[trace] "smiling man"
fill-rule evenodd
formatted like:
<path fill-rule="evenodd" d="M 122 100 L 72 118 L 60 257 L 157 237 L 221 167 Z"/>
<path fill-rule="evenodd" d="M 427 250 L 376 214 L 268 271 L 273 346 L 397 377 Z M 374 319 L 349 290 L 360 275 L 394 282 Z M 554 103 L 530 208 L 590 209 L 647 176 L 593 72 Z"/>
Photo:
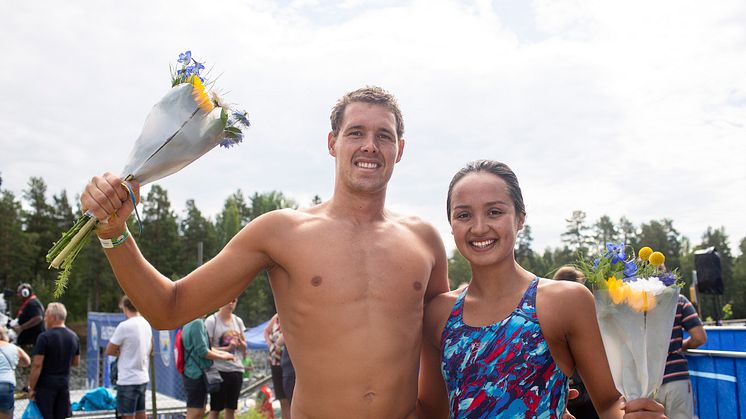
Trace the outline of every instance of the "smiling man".
<path fill-rule="evenodd" d="M 396 163 L 401 160 L 404 149 L 402 114 L 394 97 L 379 87 L 367 87 L 344 95 L 333 109 L 327 142 L 329 154 L 335 159 L 335 185 L 332 199 L 312 208 L 297 210 L 285 209 L 267 213 L 245 226 L 214 259 L 175 283 L 165 277 L 144 259 L 132 238 L 117 239 L 125 235 L 125 221 L 133 209 L 119 178 L 111 174 L 92 178 L 81 198 L 82 208 L 90 209 L 99 220 L 109 220 L 98 225 L 97 234 L 102 239 L 114 239 L 105 251 L 120 284 L 155 328 L 172 329 L 220 306 L 239 295 L 261 269 L 268 271 L 287 345 L 296 368 L 296 383 L 292 406 L 292 418 L 416 418 L 417 382 L 424 304 L 436 295 L 448 291 L 446 257 L 441 237 L 432 226 L 415 217 L 403 217 L 385 209 L 386 189 Z"/>

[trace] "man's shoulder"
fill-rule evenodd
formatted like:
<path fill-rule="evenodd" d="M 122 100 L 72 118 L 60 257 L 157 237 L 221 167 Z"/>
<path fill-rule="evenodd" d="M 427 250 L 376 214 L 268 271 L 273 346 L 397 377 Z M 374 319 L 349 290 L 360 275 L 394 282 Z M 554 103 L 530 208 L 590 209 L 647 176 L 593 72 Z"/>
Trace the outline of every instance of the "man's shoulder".
<path fill-rule="evenodd" d="M 429 222 L 415 215 L 404 215 L 395 213 L 388 211 L 387 214 L 387 220 L 409 230 L 421 237 L 429 239 L 439 235 L 436 228 Z"/>
<path fill-rule="evenodd" d="M 46 338 L 53 336 L 65 337 L 78 340 L 78 335 L 71 329 L 65 326 L 63 327 L 53 327 L 46 330 L 39 335 L 40 340 L 43 336 L 46 340 Z"/>
<path fill-rule="evenodd" d="M 245 232 L 251 231 L 267 233 L 268 237 L 272 237 L 283 231 L 290 229 L 296 228 L 305 222 L 315 218 L 318 218 L 320 214 L 312 209 L 302 209 L 284 208 L 265 213 L 253 220 L 244 227 Z"/>
<path fill-rule="evenodd" d="M 150 324 L 144 317 L 140 316 L 134 316 L 121 322 L 117 327 L 126 330 L 137 330 L 146 328 L 150 329 Z"/>

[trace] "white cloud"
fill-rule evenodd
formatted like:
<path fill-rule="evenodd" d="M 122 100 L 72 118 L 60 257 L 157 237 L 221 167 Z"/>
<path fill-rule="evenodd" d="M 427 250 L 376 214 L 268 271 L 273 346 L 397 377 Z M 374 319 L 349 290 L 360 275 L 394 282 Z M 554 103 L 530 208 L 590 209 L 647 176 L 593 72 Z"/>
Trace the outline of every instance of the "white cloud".
<path fill-rule="evenodd" d="M 725 226 L 734 244 L 746 235 L 746 194 L 744 127 L 746 112 L 746 34 L 746 6 L 736 0 L 703 5 L 695 2 L 482 1 L 467 4 L 451 0 L 398 2 L 292 0 L 283 2 L 222 2 L 220 8 L 193 1 L 174 3 L 131 2 L 61 3 L 49 1 L 18 3 L 0 13 L 0 35 L 5 40 L 0 82 L 4 93 L 0 101 L 0 167 L 5 187 L 20 194 L 30 176 L 43 176 L 53 194 L 65 188 L 72 197 L 93 174 L 120 168 L 149 108 L 168 88 L 168 65 L 179 51 L 190 49 L 211 66 L 228 100 L 246 107 L 254 123 L 243 146 L 229 150 L 216 150 L 182 172 L 161 182 L 178 209 L 191 197 L 205 214 L 216 214 L 229 193 L 280 190 L 304 204 L 314 195 L 331 196 L 334 164 L 325 151 L 329 109 L 342 93 L 366 84 L 378 84 L 398 95 L 406 118 L 406 151 L 390 186 L 389 203 L 395 210 L 416 213 L 438 226 L 449 249 L 453 247 L 443 209 L 447 184 L 452 174 L 469 159 L 493 158 L 508 162 L 522 182 L 536 247 L 555 246 L 573 209 L 583 209 L 593 221 L 605 213 L 616 219 L 623 215 L 638 223 L 666 217 L 696 244 L 707 226 Z"/>

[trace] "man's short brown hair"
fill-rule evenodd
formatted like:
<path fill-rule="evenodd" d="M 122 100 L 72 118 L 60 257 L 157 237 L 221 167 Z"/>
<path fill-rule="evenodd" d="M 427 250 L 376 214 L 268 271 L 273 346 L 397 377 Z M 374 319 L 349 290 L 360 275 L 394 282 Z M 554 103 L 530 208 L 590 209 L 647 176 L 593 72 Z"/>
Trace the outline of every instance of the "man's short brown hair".
<path fill-rule="evenodd" d="M 348 93 L 337 101 L 330 116 L 332 133 L 337 138 L 347 105 L 351 103 L 358 102 L 380 105 L 392 112 L 396 120 L 396 132 L 398 140 L 403 137 L 404 129 L 403 117 L 396 99 L 392 94 L 381 88 L 376 86 L 368 86 Z"/>
<path fill-rule="evenodd" d="M 122 307 L 126 308 L 131 312 L 138 312 L 138 311 L 134 304 L 131 300 L 127 295 L 123 295 L 120 301 L 120 307 Z"/>

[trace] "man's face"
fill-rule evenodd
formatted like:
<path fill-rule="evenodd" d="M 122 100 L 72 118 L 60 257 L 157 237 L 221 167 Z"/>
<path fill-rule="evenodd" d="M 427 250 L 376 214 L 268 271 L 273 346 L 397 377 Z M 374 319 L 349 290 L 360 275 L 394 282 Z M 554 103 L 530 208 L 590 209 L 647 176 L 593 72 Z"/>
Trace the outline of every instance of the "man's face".
<path fill-rule="evenodd" d="M 51 326 L 52 316 L 50 315 L 48 310 L 45 311 L 44 320 L 45 326 L 47 329 L 51 328 Z"/>
<path fill-rule="evenodd" d="M 396 130 L 396 120 L 394 114 L 383 106 L 361 102 L 353 102 L 346 107 L 337 138 L 331 132 L 328 137 L 329 154 L 336 158 L 336 169 L 337 181 L 345 184 L 354 191 L 363 192 L 376 192 L 384 189 L 393 172 L 394 165 L 401 159 L 404 146 L 404 140 L 397 137 Z"/>

